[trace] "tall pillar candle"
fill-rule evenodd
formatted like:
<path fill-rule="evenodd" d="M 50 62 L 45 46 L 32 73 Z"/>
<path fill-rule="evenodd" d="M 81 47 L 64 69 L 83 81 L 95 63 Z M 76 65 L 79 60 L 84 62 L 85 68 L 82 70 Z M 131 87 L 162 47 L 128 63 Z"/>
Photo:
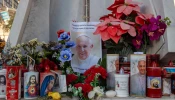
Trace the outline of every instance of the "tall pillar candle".
<path fill-rule="evenodd" d="M 24 99 L 36 99 L 39 95 L 39 72 L 34 72 L 34 68 L 31 66 L 29 66 L 29 72 L 25 72 L 24 75 Z"/>
<path fill-rule="evenodd" d="M 117 94 L 117 97 L 128 97 L 129 95 L 129 89 L 128 91 L 129 87 L 129 74 L 115 74 L 115 90 Z"/>
<path fill-rule="evenodd" d="M 148 67 L 147 70 L 147 96 L 150 97 L 154 98 L 158 98 L 162 97 L 162 90 L 161 79 L 161 75 L 162 69 L 159 67 Z"/>

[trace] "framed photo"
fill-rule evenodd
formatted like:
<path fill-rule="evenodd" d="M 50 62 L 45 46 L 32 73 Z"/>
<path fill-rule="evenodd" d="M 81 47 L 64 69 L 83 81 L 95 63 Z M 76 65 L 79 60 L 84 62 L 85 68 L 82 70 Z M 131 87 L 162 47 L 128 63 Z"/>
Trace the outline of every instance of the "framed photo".
<path fill-rule="evenodd" d="M 110 89 L 115 89 L 115 74 L 118 70 L 119 72 L 119 55 L 117 54 L 107 54 L 107 68 L 106 66 L 107 70 L 107 75 L 108 73 L 107 78 L 107 88 Z"/>
<path fill-rule="evenodd" d="M 130 80 L 130 94 L 131 96 L 142 97 L 146 97 L 146 55 L 144 54 L 132 54 L 130 58 L 130 72 L 131 70 L 130 75 L 131 73 Z"/>
<path fill-rule="evenodd" d="M 58 73 L 55 71 L 51 70 L 51 72 L 55 73 L 55 82 L 53 91 L 60 92 L 58 93 L 67 92 L 67 88 L 66 79 L 66 75 L 62 75 Z"/>
<path fill-rule="evenodd" d="M 1 71 L 0 69 L 0 98 L 5 98 L 6 96 L 6 69 L 2 69 Z"/>
<path fill-rule="evenodd" d="M 96 25 L 100 22 L 72 22 L 71 25 L 71 40 L 76 42 L 76 47 L 72 49 L 74 55 L 71 61 L 71 66 L 74 72 L 83 73 L 88 69 L 94 65 L 96 65 L 101 57 L 102 57 L 101 39 L 100 35 L 96 35 L 92 34 L 94 33 L 96 29 Z"/>

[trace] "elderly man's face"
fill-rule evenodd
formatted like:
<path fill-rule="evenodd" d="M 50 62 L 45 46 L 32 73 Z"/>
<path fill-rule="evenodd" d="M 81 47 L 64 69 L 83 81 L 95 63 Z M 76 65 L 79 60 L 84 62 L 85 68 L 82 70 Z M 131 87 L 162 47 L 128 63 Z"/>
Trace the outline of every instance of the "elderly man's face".
<path fill-rule="evenodd" d="M 146 62 L 143 60 L 142 60 L 138 62 L 138 68 L 141 75 L 145 75 L 146 73 Z"/>
<path fill-rule="evenodd" d="M 89 42 L 89 38 L 85 36 L 81 36 L 77 38 L 76 44 L 76 48 L 79 59 L 84 60 L 87 58 L 88 58 L 88 57 L 90 54 L 91 50 L 93 47 L 93 45 Z"/>

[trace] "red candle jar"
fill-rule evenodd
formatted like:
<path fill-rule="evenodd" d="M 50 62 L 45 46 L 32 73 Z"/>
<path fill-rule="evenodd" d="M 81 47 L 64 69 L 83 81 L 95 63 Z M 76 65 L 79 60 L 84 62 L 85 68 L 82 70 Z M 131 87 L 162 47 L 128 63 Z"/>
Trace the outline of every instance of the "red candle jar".
<path fill-rule="evenodd" d="M 151 54 L 147 54 L 146 57 L 146 65 L 147 67 L 151 67 Z"/>
<path fill-rule="evenodd" d="M 147 67 L 147 88 L 146 92 L 147 90 L 147 95 L 148 97 L 157 98 L 161 98 L 162 94 L 162 90 L 161 87 L 162 89 L 161 80 L 162 69 L 159 67 Z"/>
<path fill-rule="evenodd" d="M 152 66 L 149 67 L 159 67 L 159 58 L 160 58 L 158 54 L 155 54 L 151 55 L 151 64 Z M 152 65 L 155 61 L 155 64 L 158 64 L 155 66 Z"/>
<path fill-rule="evenodd" d="M 171 90 L 172 94 L 175 94 L 175 74 L 172 74 L 171 79 Z"/>
<path fill-rule="evenodd" d="M 22 68 L 21 66 L 21 97 L 24 97 L 24 73 L 29 71 L 28 70 L 27 68 L 23 66 Z"/>

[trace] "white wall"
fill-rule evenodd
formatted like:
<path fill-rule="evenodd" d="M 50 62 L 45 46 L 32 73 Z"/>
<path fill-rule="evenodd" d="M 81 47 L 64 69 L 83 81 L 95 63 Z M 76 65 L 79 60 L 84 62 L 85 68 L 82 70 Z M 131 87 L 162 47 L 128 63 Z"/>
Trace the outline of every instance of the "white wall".
<path fill-rule="evenodd" d="M 27 22 L 24 30 L 23 35 L 20 42 L 26 42 L 34 38 L 38 38 L 39 41 L 43 41 L 48 42 L 49 40 L 49 14 L 50 4 L 50 0 L 34 0 L 31 6 L 30 14 L 29 14 Z M 20 2 L 22 2 L 21 0 Z"/>
<path fill-rule="evenodd" d="M 51 41 L 56 40 L 57 40 L 57 36 L 56 32 L 61 29 L 64 29 L 65 31 L 69 31 L 70 22 L 73 20 L 79 21 L 83 21 L 83 9 L 84 11 L 83 6 L 83 1 L 85 0 L 50 0 L 50 39 Z"/>

